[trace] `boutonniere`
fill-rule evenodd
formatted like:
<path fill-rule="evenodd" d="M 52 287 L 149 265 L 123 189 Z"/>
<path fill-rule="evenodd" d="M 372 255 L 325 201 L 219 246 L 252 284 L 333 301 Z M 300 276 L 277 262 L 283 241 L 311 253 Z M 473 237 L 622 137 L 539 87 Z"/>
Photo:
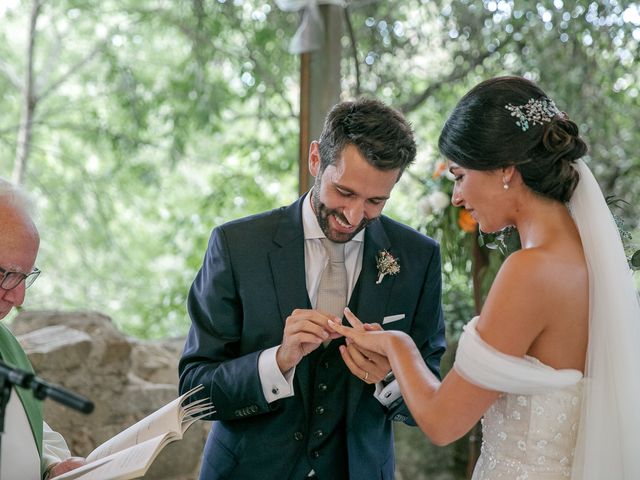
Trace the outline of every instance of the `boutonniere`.
<path fill-rule="evenodd" d="M 378 273 L 378 277 L 376 283 L 377 284 L 381 283 L 385 275 L 395 275 L 400 272 L 400 267 L 398 263 L 398 259 L 386 250 L 382 250 L 377 253 L 376 261 Z"/>

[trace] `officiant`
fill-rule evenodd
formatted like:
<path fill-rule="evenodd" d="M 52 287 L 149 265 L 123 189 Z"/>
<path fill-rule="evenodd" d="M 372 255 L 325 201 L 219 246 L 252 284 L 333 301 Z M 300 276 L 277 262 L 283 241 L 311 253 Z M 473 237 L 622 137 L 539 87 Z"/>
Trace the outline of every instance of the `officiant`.
<path fill-rule="evenodd" d="M 0 456 L 0 479 L 5 480 L 26 480 L 49 479 L 83 465 L 84 459 L 72 456 L 63 437 L 48 426 L 43 420 L 42 402 L 33 396 L 32 391 L 17 387 L 12 389 L 5 413 Z M 0 319 L 6 317 L 13 308 L 21 305 L 25 297 L 25 291 L 35 280 L 40 272 L 34 265 L 39 246 L 39 235 L 29 213 L 30 203 L 26 194 L 5 180 L 0 178 Z M 6 326 L 0 322 L 0 360 L 13 367 L 33 373 L 32 367 L 24 351 Z"/>

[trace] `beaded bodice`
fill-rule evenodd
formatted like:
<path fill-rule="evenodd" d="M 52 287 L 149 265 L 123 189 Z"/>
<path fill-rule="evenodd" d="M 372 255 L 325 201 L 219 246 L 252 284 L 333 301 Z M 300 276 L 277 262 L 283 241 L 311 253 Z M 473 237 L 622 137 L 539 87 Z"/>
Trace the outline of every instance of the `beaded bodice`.
<path fill-rule="evenodd" d="M 459 342 L 454 367 L 458 374 L 470 382 L 483 388 L 504 392 L 487 411 L 483 419 L 483 442 L 480 457 L 474 471 L 473 480 L 559 480 L 570 478 L 581 413 L 584 378 L 580 371 L 569 369 L 557 370 L 530 356 L 516 357 L 504 354 L 483 341 L 475 328 L 478 318 L 476 317 L 466 325 Z"/>
<path fill-rule="evenodd" d="M 489 480 L 506 479 L 510 480 L 559 479 L 570 478 L 574 450 L 576 442 L 580 411 L 583 380 L 576 384 L 561 390 L 551 391 L 546 394 L 525 395 L 503 394 L 487 411 L 482 421 L 483 441 L 481 454 L 474 473 L 473 480 Z"/>

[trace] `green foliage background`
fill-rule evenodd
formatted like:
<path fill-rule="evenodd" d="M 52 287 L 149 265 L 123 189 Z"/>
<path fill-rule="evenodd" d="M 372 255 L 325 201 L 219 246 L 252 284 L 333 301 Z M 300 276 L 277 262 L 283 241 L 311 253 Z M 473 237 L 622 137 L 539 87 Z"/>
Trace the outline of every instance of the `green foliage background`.
<path fill-rule="evenodd" d="M 190 324 L 184 305 L 190 284 L 200 264 L 211 229 L 221 222 L 288 203 L 297 197 L 298 97 L 299 58 L 287 52 L 288 43 L 299 22 L 298 14 L 281 12 L 273 2 L 237 0 L 56 0 L 42 3 L 35 41 L 34 80 L 39 95 L 25 185 L 37 201 L 42 242 L 38 264 L 44 273 L 29 293 L 25 308 L 92 309 L 107 313 L 130 334 L 146 337 L 183 335 Z M 436 139 L 449 111 L 464 92 L 481 79 L 500 74 L 524 75 L 538 82 L 579 125 L 591 148 L 588 159 L 605 192 L 625 201 L 618 213 L 631 233 L 637 233 L 640 210 L 638 140 L 640 8 L 634 1 L 500 1 L 352 0 L 345 11 L 355 35 L 343 37 L 343 98 L 372 94 L 404 111 L 413 123 L 419 142 L 419 159 L 395 190 L 386 212 L 439 239 L 445 248 L 445 305 L 452 334 L 473 314 L 469 251 L 473 238 L 459 229 L 451 209 L 426 215 L 420 200 L 446 184 L 431 177 L 437 161 Z M 0 176 L 11 176 L 21 112 L 20 91 L 26 68 L 27 24 L 32 1 L 2 1 L 0 13 Z"/>

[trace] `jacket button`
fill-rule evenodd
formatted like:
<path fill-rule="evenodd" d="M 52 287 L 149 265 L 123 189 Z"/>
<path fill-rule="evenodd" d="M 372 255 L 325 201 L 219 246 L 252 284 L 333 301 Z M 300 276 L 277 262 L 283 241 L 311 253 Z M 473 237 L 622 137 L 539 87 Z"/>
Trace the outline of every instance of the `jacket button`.
<path fill-rule="evenodd" d="M 318 431 L 314 432 L 314 436 L 319 439 L 320 437 L 321 439 L 324 435 L 324 432 L 321 430 L 316 430 Z"/>
<path fill-rule="evenodd" d="M 322 415 L 325 411 L 324 407 L 321 406 L 317 406 L 315 410 L 315 413 L 319 415 Z"/>
<path fill-rule="evenodd" d="M 327 389 L 327 385 L 325 383 L 321 383 L 318 385 L 318 389 L 321 391 L 326 391 Z"/>
<path fill-rule="evenodd" d="M 319 451 L 315 451 L 311 452 L 311 457 L 315 459 L 319 458 L 320 456 L 320 455 Z"/>
<path fill-rule="evenodd" d="M 294 433 L 294 438 L 296 441 L 300 441 L 304 439 L 304 436 L 302 432 L 297 431 L 297 432 Z"/>

